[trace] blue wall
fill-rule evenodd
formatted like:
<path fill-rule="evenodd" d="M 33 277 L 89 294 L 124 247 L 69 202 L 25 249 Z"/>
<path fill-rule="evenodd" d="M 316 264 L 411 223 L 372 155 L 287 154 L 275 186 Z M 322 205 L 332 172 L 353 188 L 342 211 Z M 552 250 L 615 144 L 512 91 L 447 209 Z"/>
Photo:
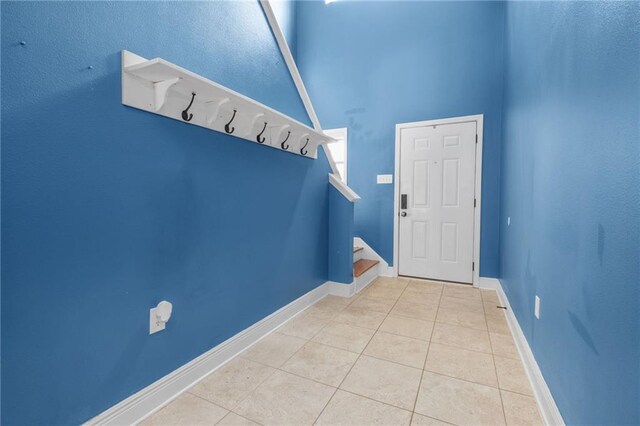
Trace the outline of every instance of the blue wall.
<path fill-rule="evenodd" d="M 286 40 L 293 57 L 296 58 L 297 48 L 296 19 L 297 2 L 294 0 L 277 0 L 273 1 L 269 1 L 279 26 Z"/>
<path fill-rule="evenodd" d="M 313 161 L 121 105 L 120 52 L 124 48 L 149 58 L 160 56 L 205 76 L 307 123 L 308 119 L 258 2 L 2 2 L 2 424 L 77 424 L 97 414 L 327 280 L 328 191 L 326 158 Z M 148 310 L 164 298 L 174 304 L 174 314 L 165 331 L 148 336 Z"/>
<path fill-rule="evenodd" d="M 354 214 L 354 203 L 345 198 L 336 188 L 330 185 L 329 192 L 329 237 L 328 272 L 329 280 L 340 283 L 351 284 L 353 280 Z"/>
<path fill-rule="evenodd" d="M 640 3 L 592 2 L 507 3 L 506 14 L 506 82 L 504 104 L 501 245 L 502 284 L 555 399 L 567 423 L 603 425 L 640 424 L 640 254 Z M 541 297 L 541 319 L 533 318 L 534 295 Z M 511 226 L 506 226 L 506 217 L 511 217 Z"/>
<path fill-rule="evenodd" d="M 355 207 L 355 232 L 391 264 L 393 255 L 393 185 L 376 185 L 376 175 L 394 173 L 395 124 L 399 123 L 474 114 L 485 113 L 483 169 L 481 263 L 481 276 L 497 276 L 499 269 L 499 195 L 501 111 L 503 63 L 503 4 L 498 2 L 338 2 L 329 5 L 319 2 L 300 2 L 297 7 L 297 63 L 323 128 L 348 127 L 349 184 L 362 198 Z"/>

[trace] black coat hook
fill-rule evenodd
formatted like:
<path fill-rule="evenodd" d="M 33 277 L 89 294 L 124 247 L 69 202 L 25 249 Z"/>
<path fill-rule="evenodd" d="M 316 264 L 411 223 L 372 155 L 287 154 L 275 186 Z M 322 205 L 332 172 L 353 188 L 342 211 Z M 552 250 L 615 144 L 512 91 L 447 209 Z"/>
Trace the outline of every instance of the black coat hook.
<path fill-rule="evenodd" d="M 233 113 L 231 120 L 226 124 L 225 125 L 225 132 L 229 134 L 231 134 L 234 132 L 235 128 L 236 127 L 230 127 L 230 125 L 233 121 L 235 117 L 236 113 L 236 111 L 234 108 Z"/>
<path fill-rule="evenodd" d="M 309 138 L 307 138 L 305 145 L 301 148 L 300 152 L 302 155 L 306 155 L 308 151 L 305 150 L 305 149 L 309 142 Z"/>
<path fill-rule="evenodd" d="M 265 137 L 261 137 L 265 130 L 267 126 L 267 122 L 265 122 L 262 131 L 258 134 L 256 138 L 257 142 L 261 144 L 265 142 L 266 138 Z"/>
<path fill-rule="evenodd" d="M 282 149 L 287 150 L 289 147 L 289 145 L 285 145 L 286 142 L 289 138 L 291 134 L 291 131 L 288 131 L 287 137 L 282 141 L 281 146 Z"/>
<path fill-rule="evenodd" d="M 188 121 L 189 121 L 193 118 L 193 114 L 189 114 L 188 112 L 194 101 L 196 94 L 195 92 L 192 92 L 192 98 L 189 104 L 186 109 L 182 111 L 182 116 L 183 120 Z"/>

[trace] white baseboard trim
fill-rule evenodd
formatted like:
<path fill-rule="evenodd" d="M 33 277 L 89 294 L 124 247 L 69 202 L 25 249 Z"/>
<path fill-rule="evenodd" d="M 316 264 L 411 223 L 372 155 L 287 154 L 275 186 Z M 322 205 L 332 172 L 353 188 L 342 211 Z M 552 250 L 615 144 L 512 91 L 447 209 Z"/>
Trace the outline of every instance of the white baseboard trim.
<path fill-rule="evenodd" d="M 394 268 L 389 266 L 387 262 L 379 255 L 363 240 L 359 237 L 354 237 L 354 246 L 358 246 L 363 247 L 364 252 L 362 257 L 367 259 L 378 260 L 379 262 L 378 269 L 378 273 L 380 276 L 393 277 L 395 276 Z"/>
<path fill-rule="evenodd" d="M 86 422 L 85 425 L 134 425 L 155 412 L 199 381 L 272 332 L 300 312 L 329 294 L 346 297 L 351 295 L 348 291 L 355 291 L 355 284 L 350 285 L 328 282 L 321 285 L 249 327 L 143 389 L 122 401 Z"/>
<path fill-rule="evenodd" d="M 380 276 L 391 277 L 397 277 L 394 267 L 390 266 L 387 266 L 385 270 L 382 265 L 379 265 L 379 274 Z"/>
<path fill-rule="evenodd" d="M 495 290 L 497 291 L 501 286 L 500 285 L 500 281 L 496 278 L 480 277 L 478 282 L 476 286 L 477 287 L 482 289 Z"/>
<path fill-rule="evenodd" d="M 356 293 L 355 279 L 352 283 L 348 284 L 340 283 L 329 281 L 324 284 L 327 288 L 329 294 L 336 296 L 343 297 L 350 297 Z"/>
<path fill-rule="evenodd" d="M 540 409 L 544 424 L 552 426 L 564 426 L 565 424 L 560 412 L 542 374 L 529 345 L 520 326 L 499 280 L 494 278 L 480 278 L 480 283 L 479 287 L 489 289 L 495 289 L 503 306 L 507 307 L 506 313 L 507 321 L 530 383 L 536 400 Z"/>

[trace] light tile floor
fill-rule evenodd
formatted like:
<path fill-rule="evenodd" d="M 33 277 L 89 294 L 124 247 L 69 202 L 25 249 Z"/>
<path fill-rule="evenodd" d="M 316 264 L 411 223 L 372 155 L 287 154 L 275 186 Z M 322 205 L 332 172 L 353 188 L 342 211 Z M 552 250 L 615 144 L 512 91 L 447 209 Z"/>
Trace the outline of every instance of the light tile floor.
<path fill-rule="evenodd" d="M 329 296 L 307 309 L 143 422 L 144 425 L 414 425 L 532 425 L 543 424 L 506 321 L 504 310 L 497 308 L 498 300 L 495 292 L 433 281 L 385 278 L 381 277 L 360 294 L 349 299 Z"/>

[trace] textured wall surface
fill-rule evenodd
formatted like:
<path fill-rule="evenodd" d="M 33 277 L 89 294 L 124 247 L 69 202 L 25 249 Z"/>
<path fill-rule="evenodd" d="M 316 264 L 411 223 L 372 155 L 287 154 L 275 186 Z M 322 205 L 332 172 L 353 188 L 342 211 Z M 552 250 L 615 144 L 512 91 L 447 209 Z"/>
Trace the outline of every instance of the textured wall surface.
<path fill-rule="evenodd" d="M 324 128 L 348 127 L 349 185 L 363 198 L 355 205 L 355 232 L 391 264 L 393 255 L 393 185 L 376 185 L 376 175 L 394 173 L 395 124 L 400 123 L 484 113 L 484 131 L 481 260 L 481 276 L 497 276 L 499 268 L 500 145 L 503 56 L 503 3 L 497 2 L 338 2 L 327 5 L 322 2 L 300 2 L 297 7 L 297 62 L 314 107 Z"/>
<path fill-rule="evenodd" d="M 297 52 L 296 16 L 297 6 L 298 3 L 294 0 L 278 0 L 274 1 L 269 1 L 275 15 L 279 26 L 286 40 L 290 50 L 295 59 Z"/>
<path fill-rule="evenodd" d="M 328 191 L 326 159 L 310 160 L 121 105 L 120 52 L 124 48 L 151 59 L 158 55 L 303 121 L 309 121 L 258 2 L 2 2 L 2 424 L 78 424 L 97 414 L 326 281 L 327 277 Z M 149 309 L 164 299 L 173 302 L 174 314 L 165 331 L 148 336 Z"/>
<path fill-rule="evenodd" d="M 516 2 L 506 4 L 506 78 L 504 109 L 501 246 L 502 283 L 542 371 L 567 424 L 619 425 L 640 423 L 640 307 L 640 2 Z M 541 317 L 537 321 L 533 314 L 534 295 L 541 297 Z"/>

